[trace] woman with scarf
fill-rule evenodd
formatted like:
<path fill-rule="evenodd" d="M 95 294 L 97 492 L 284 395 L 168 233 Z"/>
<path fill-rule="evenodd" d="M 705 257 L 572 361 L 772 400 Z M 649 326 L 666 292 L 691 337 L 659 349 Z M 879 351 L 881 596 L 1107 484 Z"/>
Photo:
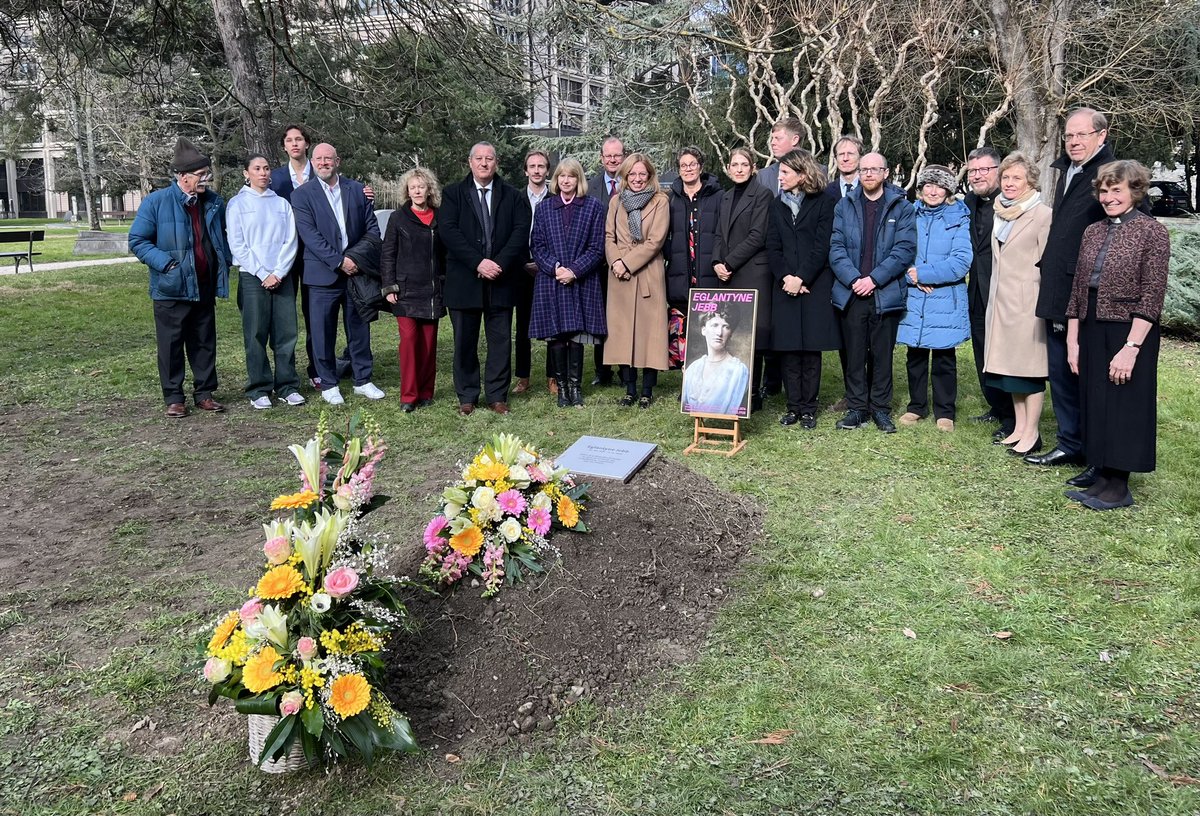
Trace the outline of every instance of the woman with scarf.
<path fill-rule="evenodd" d="M 832 301 L 833 274 L 829 267 L 829 248 L 837 199 L 826 192 L 825 171 L 810 152 L 797 148 L 779 159 L 780 196 L 771 201 L 766 245 L 773 281 L 771 305 L 772 319 L 770 347 L 780 358 L 787 409 L 778 422 L 786 428 L 798 424 L 807 431 L 815 428 L 822 366 L 822 352 L 842 348 L 841 324 Z"/>
<path fill-rule="evenodd" d="M 604 209 L 599 200 L 588 196 L 587 181 L 580 161 L 565 157 L 557 166 L 550 181 L 550 195 L 539 203 L 533 223 L 531 251 L 537 270 L 534 287 L 529 336 L 548 340 L 548 354 L 557 387 L 557 405 L 584 407 L 581 389 L 584 347 L 602 341 L 607 332 L 600 275 L 604 274 Z"/>
<path fill-rule="evenodd" d="M 756 171 L 752 153 L 747 148 L 736 148 L 731 151 L 727 172 L 735 186 L 721 196 L 716 232 L 713 271 L 721 286 L 742 289 L 753 289 L 758 291 L 753 372 L 752 409 L 759 410 L 762 406 L 761 386 L 765 355 L 769 349 L 772 319 L 771 298 L 775 286 L 767 256 L 766 243 L 770 206 L 774 199 L 769 190 L 755 181 Z"/>
<path fill-rule="evenodd" d="M 609 333 L 604 346 L 605 365 L 618 365 L 626 391 L 620 402 L 621 406 L 649 408 L 659 372 L 669 369 L 666 279 L 662 250 L 668 232 L 670 217 L 667 194 L 659 189 L 656 171 L 649 157 L 641 153 L 634 153 L 627 157 L 618 172 L 618 194 L 610 200 L 605 229 L 605 251 L 610 274 L 606 313 Z M 637 375 L 639 368 L 643 370 L 640 399 L 638 395 Z"/>
<path fill-rule="evenodd" d="M 899 419 L 901 425 L 914 425 L 929 415 L 929 387 L 932 367 L 933 412 L 938 430 L 953 431 L 956 416 L 957 380 L 955 347 L 970 337 L 966 278 L 973 256 L 967 206 L 953 197 L 958 186 L 956 176 L 944 165 L 927 165 L 917 177 L 919 197 L 914 205 L 918 230 L 917 253 L 913 266 L 908 269 L 907 309 L 898 329 L 898 343 L 907 346 L 907 374 L 910 399 L 907 410 Z"/>
<path fill-rule="evenodd" d="M 1071 297 L 1067 309 L 1067 355 L 1072 371 L 1079 375 L 1086 462 L 1097 469 L 1097 481 L 1085 491 L 1069 491 L 1064 495 L 1092 509 L 1102 511 L 1133 505 L 1128 483 L 1130 472 L 1152 472 L 1156 467 L 1157 367 L 1160 340 L 1158 322 L 1165 297 L 1171 244 L 1166 227 L 1137 209 L 1149 190 L 1150 174 L 1140 163 L 1124 160 L 1101 165 L 1093 185 L 1108 218 L 1088 226 L 1083 235 Z"/>
<path fill-rule="evenodd" d="M 1044 392 L 1048 369 L 1045 324 L 1035 313 L 1040 284 L 1039 261 L 1046 246 L 1052 215 L 1051 209 L 1042 201 L 1038 188 L 1039 168 L 1020 152 L 1012 152 L 1000 164 L 1000 192 L 994 202 L 993 271 L 986 317 L 984 367 L 987 384 L 1012 394 L 1015 414 L 1014 432 L 994 443 L 1009 448 L 1009 453 L 1018 456 L 1041 450 L 1042 444 L 1038 425 L 1044 402 Z"/>

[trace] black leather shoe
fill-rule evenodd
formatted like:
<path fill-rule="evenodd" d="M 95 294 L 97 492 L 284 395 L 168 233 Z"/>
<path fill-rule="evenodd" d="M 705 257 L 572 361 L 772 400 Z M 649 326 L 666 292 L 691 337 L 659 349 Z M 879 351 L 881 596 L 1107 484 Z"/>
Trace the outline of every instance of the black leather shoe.
<path fill-rule="evenodd" d="M 416 409 L 416 404 L 411 402 L 401 402 L 401 411 L 405 413 L 413 413 Z"/>
<path fill-rule="evenodd" d="M 1057 446 L 1044 454 L 1026 456 L 1023 460 L 1030 464 L 1044 466 L 1076 465 L 1083 464 L 1081 455 L 1075 454 L 1071 454 L 1064 451 Z"/>
<path fill-rule="evenodd" d="M 1027 461 L 1029 456 L 1037 455 L 1043 448 L 1043 442 L 1040 435 L 1035 441 L 1031 447 L 1023 451 L 1018 451 L 1015 446 L 1009 448 L 1008 453 L 1014 456 L 1021 457 Z"/>
<path fill-rule="evenodd" d="M 1066 480 L 1066 484 L 1070 486 L 1085 489 L 1094 485 L 1097 480 L 1098 475 L 1098 471 L 1096 467 L 1090 466 L 1083 471 L 1070 479 Z"/>
<path fill-rule="evenodd" d="M 797 424 L 800 420 L 800 418 L 796 413 L 789 411 L 782 416 L 779 421 L 780 425 L 787 427 Z"/>
<path fill-rule="evenodd" d="M 1011 429 L 1007 431 L 1003 428 L 999 428 L 992 432 L 992 439 L 995 441 L 1004 439 L 1012 433 Z"/>
<path fill-rule="evenodd" d="M 619 405 L 623 407 L 631 407 L 637 403 L 637 396 L 630 394 L 625 394 L 619 402 Z"/>
<path fill-rule="evenodd" d="M 1132 495 L 1128 490 L 1124 496 L 1116 501 L 1107 501 L 1102 499 L 1097 496 L 1089 496 L 1084 498 L 1081 503 L 1088 508 L 1099 511 L 1107 511 L 1132 506 L 1134 502 Z"/>
<path fill-rule="evenodd" d="M 817 424 L 815 415 L 808 413 L 800 415 L 800 421 L 801 427 L 807 430 L 811 430 L 815 429 Z"/>
<path fill-rule="evenodd" d="M 969 418 L 971 422 L 982 423 L 994 423 L 999 422 L 999 417 L 998 417 L 990 411 L 986 412 L 986 413 Z"/>
<path fill-rule="evenodd" d="M 888 434 L 896 433 L 897 429 L 889 414 L 883 411 L 877 411 L 873 413 L 872 418 L 875 424 L 881 432 Z"/>
<path fill-rule="evenodd" d="M 1064 492 L 1063 496 L 1076 502 L 1082 503 L 1089 497 L 1085 492 L 1078 490 L 1069 490 Z"/>

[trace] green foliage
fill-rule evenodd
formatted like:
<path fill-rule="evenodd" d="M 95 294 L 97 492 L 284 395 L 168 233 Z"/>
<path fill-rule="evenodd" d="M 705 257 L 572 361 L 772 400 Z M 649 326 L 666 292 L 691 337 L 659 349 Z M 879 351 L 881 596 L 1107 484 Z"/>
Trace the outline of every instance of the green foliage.
<path fill-rule="evenodd" d="M 1172 334 L 1187 337 L 1200 337 L 1200 231 L 1193 229 L 1171 229 L 1172 243 L 1168 282 L 1161 320 L 1164 330 Z"/>

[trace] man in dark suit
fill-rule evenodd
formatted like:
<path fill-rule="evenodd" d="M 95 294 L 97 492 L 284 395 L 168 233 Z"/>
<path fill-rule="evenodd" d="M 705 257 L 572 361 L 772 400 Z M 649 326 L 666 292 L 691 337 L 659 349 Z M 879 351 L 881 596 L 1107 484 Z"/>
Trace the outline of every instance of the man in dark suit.
<path fill-rule="evenodd" d="M 834 144 L 833 157 L 838 173 L 829 183 L 826 188 L 826 194 L 838 200 L 847 196 L 859 186 L 859 165 L 864 147 L 863 141 L 853 134 L 845 134 Z M 840 413 L 848 410 L 848 398 L 844 392 L 842 398 L 833 404 L 829 410 Z M 844 384 L 846 380 L 847 362 L 846 352 L 844 346 L 838 349 Z M 868 360 L 868 378 L 872 377 L 870 364 Z"/>
<path fill-rule="evenodd" d="M 802 135 L 803 125 L 797 117 L 786 117 L 776 122 L 771 131 L 769 141 L 769 150 L 774 160 L 756 174 L 755 179 L 776 197 L 780 196 L 779 169 L 778 160 L 794 149 L 798 148 Z"/>
<path fill-rule="evenodd" d="M 588 195 L 600 201 L 605 208 L 606 213 L 611 198 L 615 196 L 619 185 L 618 172 L 627 155 L 622 139 L 611 135 L 601 145 L 601 170 L 588 179 Z M 613 373 L 611 368 L 603 363 L 603 342 L 598 340 L 593 347 L 595 376 L 591 382 L 592 386 L 607 386 L 613 384 Z M 608 274 L 607 268 L 600 277 L 603 297 L 607 298 Z"/>
<path fill-rule="evenodd" d="M 303 246 L 303 281 L 309 288 L 309 327 L 322 397 L 330 405 L 341 405 L 344 401 L 340 390 L 335 351 L 336 347 L 338 312 L 342 312 L 354 381 L 354 392 L 370 399 L 381 399 L 386 395 L 372 383 L 373 359 L 371 350 L 369 325 L 361 318 L 350 295 L 348 278 L 359 272 L 357 264 L 347 252 L 368 235 L 380 240 L 380 232 L 371 201 L 367 198 L 360 183 L 339 175 L 340 160 L 333 145 L 322 143 L 313 150 L 312 165 L 316 179 L 293 189 L 291 198 L 298 234 Z"/>
<path fill-rule="evenodd" d="M 994 200 L 999 191 L 1001 155 L 989 145 L 972 150 L 967 157 L 967 179 L 970 190 L 963 200 L 969 210 L 973 256 L 968 279 L 968 299 L 971 337 L 978 379 L 988 410 L 982 415 L 972 418 L 980 422 L 998 422 L 1000 426 L 996 433 L 1002 438 L 1011 434 L 1015 425 L 1014 409 L 1011 397 L 999 389 L 986 385 L 983 370 L 987 307 L 990 290 L 993 260 L 991 240 L 994 222 Z"/>
<path fill-rule="evenodd" d="M 1116 159 L 1107 142 L 1107 118 L 1091 108 L 1079 108 L 1069 113 L 1064 126 L 1064 154 L 1050 166 L 1060 171 L 1054 190 L 1053 219 L 1041 263 L 1041 283 L 1036 310 L 1037 316 L 1046 320 L 1048 370 L 1053 409 L 1058 426 L 1057 446 L 1045 454 L 1029 454 L 1024 461 L 1039 465 L 1083 464 L 1083 439 L 1078 376 L 1071 371 L 1067 361 L 1066 336 L 1066 307 L 1070 296 L 1083 233 L 1087 226 L 1104 218 L 1106 214 L 1093 193 L 1093 183 L 1101 166 Z M 1066 482 L 1077 487 L 1088 487 L 1095 482 L 1095 469 L 1088 468 Z"/>
<path fill-rule="evenodd" d="M 512 322 L 517 293 L 517 276 L 525 274 L 532 214 L 525 195 L 498 177 L 496 150 L 489 142 L 474 144 L 469 155 L 470 174 L 462 181 L 444 189 L 442 206 L 438 215 L 442 239 L 448 253 L 444 299 L 449 311 L 454 334 L 453 376 L 461 415 L 473 413 L 480 395 L 480 367 L 478 343 L 482 320 L 487 345 L 482 391 L 491 410 L 507 415 L 511 367 Z"/>

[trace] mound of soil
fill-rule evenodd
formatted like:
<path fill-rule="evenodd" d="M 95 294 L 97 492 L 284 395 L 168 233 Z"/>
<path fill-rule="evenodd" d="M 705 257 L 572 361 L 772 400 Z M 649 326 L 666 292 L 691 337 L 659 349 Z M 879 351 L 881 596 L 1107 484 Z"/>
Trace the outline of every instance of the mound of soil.
<path fill-rule="evenodd" d="M 762 513 L 752 501 L 723 492 L 704 477 L 657 455 L 627 484 L 596 480 L 586 516 L 591 534 L 557 533 L 553 541 L 564 557 L 546 573 L 504 590 L 491 600 L 478 597 L 483 588 L 465 582 L 440 596 L 424 595 L 413 598 L 408 608 L 419 628 L 393 645 L 388 693 L 398 709 L 408 714 L 420 744 L 428 750 L 453 753 L 478 740 L 486 744 L 529 743 L 551 729 L 566 708 L 585 698 L 602 708 L 617 701 L 626 707 L 652 691 L 667 669 L 695 656 L 720 605 L 730 597 L 730 584 L 738 563 L 762 532 Z"/>

